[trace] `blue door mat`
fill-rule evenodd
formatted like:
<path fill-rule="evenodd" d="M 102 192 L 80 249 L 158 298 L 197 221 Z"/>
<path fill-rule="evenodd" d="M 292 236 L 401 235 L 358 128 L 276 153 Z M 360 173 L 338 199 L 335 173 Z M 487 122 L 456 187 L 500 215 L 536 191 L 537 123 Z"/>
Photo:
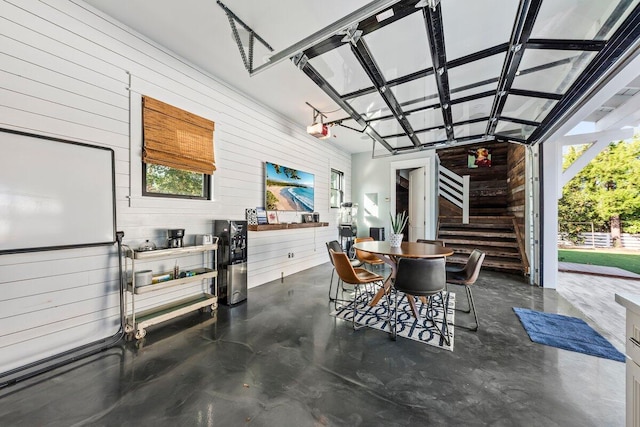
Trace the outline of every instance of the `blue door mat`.
<path fill-rule="evenodd" d="M 552 313 L 546 313 L 523 308 L 514 307 L 513 309 L 530 338 L 534 342 L 598 357 L 624 362 L 626 356 L 620 352 L 606 339 L 581 319 Z"/>

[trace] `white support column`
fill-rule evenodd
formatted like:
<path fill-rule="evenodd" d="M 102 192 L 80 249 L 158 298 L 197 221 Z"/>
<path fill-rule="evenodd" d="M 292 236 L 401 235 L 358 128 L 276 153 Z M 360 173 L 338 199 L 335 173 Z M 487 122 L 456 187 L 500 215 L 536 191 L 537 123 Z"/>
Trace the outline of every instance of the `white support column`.
<path fill-rule="evenodd" d="M 561 195 L 558 184 L 561 175 L 562 161 L 562 145 L 554 141 L 547 141 L 542 148 L 543 154 L 541 159 L 543 167 L 542 183 L 543 199 L 543 214 L 542 241 L 543 245 L 542 250 L 542 269 L 541 274 L 543 287 L 553 289 L 557 288 L 558 274 L 558 251 L 557 246 L 558 224 L 558 200 Z"/>

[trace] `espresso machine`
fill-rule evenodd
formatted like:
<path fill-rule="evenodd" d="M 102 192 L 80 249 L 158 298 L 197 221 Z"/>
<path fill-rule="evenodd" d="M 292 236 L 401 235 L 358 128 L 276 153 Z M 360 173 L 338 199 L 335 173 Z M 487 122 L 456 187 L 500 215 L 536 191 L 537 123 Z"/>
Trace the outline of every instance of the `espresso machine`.
<path fill-rule="evenodd" d="M 168 241 L 168 248 L 182 248 L 185 229 L 170 229 L 167 231 Z"/>
<path fill-rule="evenodd" d="M 218 286 L 219 298 L 222 303 L 229 305 L 235 305 L 247 299 L 247 221 L 241 220 L 237 221 L 233 220 L 214 220 L 214 234 L 219 238 L 218 245 Z"/>

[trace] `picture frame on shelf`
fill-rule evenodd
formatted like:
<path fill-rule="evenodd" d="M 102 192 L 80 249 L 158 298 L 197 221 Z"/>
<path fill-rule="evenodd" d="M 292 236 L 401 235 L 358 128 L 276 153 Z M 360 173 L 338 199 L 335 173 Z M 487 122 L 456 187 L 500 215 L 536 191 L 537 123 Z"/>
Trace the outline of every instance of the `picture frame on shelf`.
<path fill-rule="evenodd" d="M 279 224 L 278 216 L 277 211 L 273 210 L 268 210 L 267 212 L 266 210 L 267 220 L 268 224 Z"/>
<path fill-rule="evenodd" d="M 256 207 L 256 212 L 257 224 L 259 225 L 268 224 L 267 213 L 265 209 L 263 208 L 258 207 L 257 209 Z"/>

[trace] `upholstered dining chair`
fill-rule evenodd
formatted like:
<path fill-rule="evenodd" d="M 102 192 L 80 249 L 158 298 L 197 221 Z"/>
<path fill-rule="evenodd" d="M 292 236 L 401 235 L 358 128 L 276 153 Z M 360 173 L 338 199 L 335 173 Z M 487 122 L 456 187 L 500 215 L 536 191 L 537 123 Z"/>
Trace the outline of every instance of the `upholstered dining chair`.
<path fill-rule="evenodd" d="M 336 301 L 338 294 L 338 289 L 341 285 L 341 281 L 339 277 L 335 290 L 335 296 L 332 296 L 333 280 L 334 279 L 335 267 L 330 251 L 331 249 L 335 252 L 343 252 L 343 249 L 341 245 L 337 240 L 326 242 L 327 250 L 332 267 L 331 277 L 329 291 L 329 301 Z M 350 259 L 350 263 L 351 263 L 353 267 L 359 267 L 363 264 L 357 259 Z"/>
<path fill-rule="evenodd" d="M 479 275 L 486 254 L 478 249 L 474 249 L 471 253 L 465 265 L 461 267 L 447 266 L 446 269 L 447 284 L 464 285 L 467 295 L 468 307 L 466 310 L 457 308 L 455 309 L 467 313 L 473 312 L 475 322 L 475 326 L 453 325 L 473 331 L 477 331 L 479 327 L 478 319 L 472 293 L 470 288 L 476 281 Z"/>
<path fill-rule="evenodd" d="M 356 258 L 365 264 L 372 266 L 379 266 L 384 264 L 384 261 L 383 261 L 375 255 L 365 251 L 356 249 Z M 370 241 L 374 241 L 373 237 L 362 237 L 354 239 L 355 244 L 356 243 Z"/>
<path fill-rule="evenodd" d="M 446 245 L 444 240 L 436 239 L 417 239 L 416 242 L 420 243 L 424 243 L 435 244 L 440 246 L 445 247 Z"/>
<path fill-rule="evenodd" d="M 449 299 L 446 290 L 445 258 L 431 258 L 427 259 L 413 258 L 400 258 L 398 262 L 396 276 L 394 284 L 395 296 L 395 307 L 394 324 L 392 334 L 394 341 L 397 336 L 397 330 L 398 302 L 401 297 L 398 292 L 404 293 L 407 298 L 419 297 L 423 297 L 427 299 L 427 303 L 426 318 L 434 323 L 434 331 L 443 338 L 446 344 L 450 346 L 450 337 L 447 317 L 448 301 Z M 441 327 L 436 323 L 433 317 L 433 296 L 440 294 L 442 299 L 443 321 Z"/>
<path fill-rule="evenodd" d="M 355 293 L 353 301 L 353 307 L 354 311 L 353 315 L 352 324 L 354 331 L 366 325 L 357 325 L 356 319 L 358 316 L 358 305 L 362 292 L 360 288 L 365 287 L 365 293 L 367 284 L 377 284 L 383 286 L 385 278 L 360 267 L 353 267 L 347 254 L 343 252 L 336 252 L 331 249 L 329 249 L 337 275 L 342 282 L 353 285 L 355 289 Z M 364 305 L 368 303 L 368 298 L 364 298 Z"/>

